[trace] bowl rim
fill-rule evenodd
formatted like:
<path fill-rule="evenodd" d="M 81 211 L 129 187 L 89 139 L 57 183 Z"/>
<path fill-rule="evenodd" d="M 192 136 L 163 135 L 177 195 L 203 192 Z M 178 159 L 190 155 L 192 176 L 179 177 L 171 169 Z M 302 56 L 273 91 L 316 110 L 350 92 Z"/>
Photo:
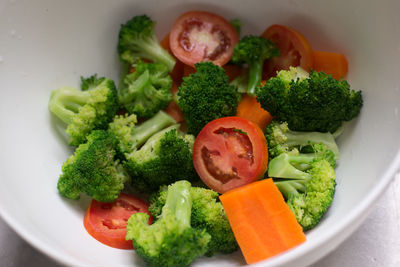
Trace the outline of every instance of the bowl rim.
<path fill-rule="evenodd" d="M 366 212 L 371 208 L 373 203 L 378 199 L 390 183 L 394 178 L 400 167 L 400 149 L 398 149 L 396 155 L 390 164 L 388 169 L 384 173 L 382 177 L 378 182 L 361 201 L 358 205 L 350 210 L 350 211 L 343 219 L 333 226 L 332 231 L 322 234 L 311 246 L 303 246 L 301 245 L 286 253 L 281 254 L 269 259 L 252 265 L 253 266 L 266 266 L 264 265 L 272 266 L 281 265 L 292 262 L 297 258 L 308 253 L 331 240 L 343 229 L 347 226 L 360 219 L 360 215 Z M 3 205 L 0 204 L 0 215 L 7 224 L 12 229 L 29 244 L 45 255 L 60 263 L 75 266 L 85 266 L 85 263 L 75 258 L 69 257 L 68 255 L 53 247 L 30 232 L 17 220 L 13 218 L 11 214 L 7 212 Z M 358 227 L 356 227 L 348 232 L 346 238 Z M 325 252 L 327 253 L 319 255 L 320 258 L 330 251 Z"/>

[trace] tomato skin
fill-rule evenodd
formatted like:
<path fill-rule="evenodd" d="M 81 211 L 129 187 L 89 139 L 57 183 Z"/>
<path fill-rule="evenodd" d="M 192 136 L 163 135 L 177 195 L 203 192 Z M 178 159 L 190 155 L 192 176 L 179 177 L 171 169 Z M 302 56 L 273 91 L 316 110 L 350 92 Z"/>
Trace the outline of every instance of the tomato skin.
<path fill-rule="evenodd" d="M 246 119 L 234 116 L 235 117 L 226 117 L 217 119 L 207 124 L 200 132 L 196 138 L 193 149 L 193 160 L 194 166 L 199 176 L 208 187 L 221 194 L 259 179 L 263 176 L 267 168 L 268 160 L 268 154 L 267 143 L 263 132 L 257 125 Z M 205 151 L 218 156 L 211 156 L 211 162 Z M 230 177 L 226 178 L 227 174 L 230 170 L 235 171 L 233 176 L 230 172 Z M 216 172 L 212 168 L 217 168 Z M 212 166 L 210 168 L 210 161 Z"/>
<path fill-rule="evenodd" d="M 217 65 L 222 66 L 228 62 L 231 58 L 233 53 L 233 49 L 235 45 L 239 40 L 238 34 L 234 27 L 224 18 L 216 14 L 204 11 L 190 11 L 181 15 L 174 23 L 170 35 L 170 48 L 175 57 L 187 65 L 194 67 L 194 64 L 203 61 L 211 61 Z M 207 35 L 203 33 L 207 31 Z M 221 38 L 218 40 L 214 40 L 217 38 Z"/>
<path fill-rule="evenodd" d="M 132 241 L 125 240 L 126 232 L 126 222 L 133 213 L 140 212 L 144 212 L 150 215 L 149 224 L 152 224 L 152 219 L 148 210 L 148 204 L 144 201 L 136 197 L 121 193 L 113 203 L 105 203 L 99 202 L 93 199 L 85 214 L 84 221 L 84 227 L 91 236 L 100 242 L 111 247 L 121 249 L 133 249 Z"/>
<path fill-rule="evenodd" d="M 265 62 L 263 69 L 263 79 L 267 79 L 276 75 L 276 72 L 283 69 L 288 70 L 290 66 L 296 67 L 299 66 L 309 72 L 313 65 L 313 59 L 311 46 L 304 36 L 299 32 L 287 26 L 275 24 L 267 28 L 261 36 L 271 40 L 279 49 L 281 53 L 280 57 L 275 57 Z"/>

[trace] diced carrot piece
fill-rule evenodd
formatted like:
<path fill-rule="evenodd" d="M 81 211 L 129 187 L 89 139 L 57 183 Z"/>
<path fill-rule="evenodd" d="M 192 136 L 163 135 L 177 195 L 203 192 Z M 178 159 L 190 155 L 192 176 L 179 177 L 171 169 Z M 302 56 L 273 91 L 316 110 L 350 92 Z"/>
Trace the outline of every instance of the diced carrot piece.
<path fill-rule="evenodd" d="M 346 58 L 343 54 L 337 53 L 326 52 L 318 51 L 313 51 L 313 69 L 316 71 L 322 71 L 328 74 L 331 74 L 333 78 L 337 79 L 344 78 L 348 71 L 348 62 Z"/>
<path fill-rule="evenodd" d="M 297 221 L 295 216 L 290 210 L 279 190 L 270 178 L 264 180 L 248 184 L 248 185 L 234 189 L 220 196 L 221 203 L 222 203 L 233 232 L 247 263 L 251 264 L 271 257 L 288 250 L 304 242 L 306 237 Z"/>
<path fill-rule="evenodd" d="M 272 121 L 273 117 L 269 112 L 265 110 L 261 107 L 260 103 L 257 102 L 256 97 L 251 96 L 246 94 L 244 94 L 241 100 L 238 105 L 237 112 L 237 116 L 247 119 L 258 125 L 263 132 L 264 130 L 268 124 Z"/>

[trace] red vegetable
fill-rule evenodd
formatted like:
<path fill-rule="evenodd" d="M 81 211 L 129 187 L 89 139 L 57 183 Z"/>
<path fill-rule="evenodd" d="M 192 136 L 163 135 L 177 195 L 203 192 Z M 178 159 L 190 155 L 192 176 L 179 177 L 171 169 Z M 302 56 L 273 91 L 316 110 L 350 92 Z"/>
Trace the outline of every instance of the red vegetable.
<path fill-rule="evenodd" d="M 268 153 L 266 140 L 264 135 L 260 128 L 250 121 L 239 117 L 224 117 L 210 122 L 201 130 L 195 141 L 193 151 L 193 162 L 196 170 L 200 177 L 207 186 L 217 192 L 222 193 L 227 191 L 244 185 L 259 179 L 266 171 L 268 160 Z"/>
<path fill-rule="evenodd" d="M 175 22 L 170 33 L 170 48 L 174 55 L 181 61 L 187 65 L 194 67 L 194 64 L 203 61 L 212 61 L 214 64 L 222 66 L 230 60 L 233 52 L 233 48 L 238 41 L 239 37 L 235 29 L 225 18 L 213 13 L 202 11 L 190 11 L 181 15 Z"/>
<path fill-rule="evenodd" d="M 126 232 L 126 227 L 127 221 L 132 214 L 139 212 L 144 212 L 150 214 L 148 211 L 148 204 L 139 198 L 125 194 L 121 194 L 113 203 L 104 203 L 93 200 L 86 212 L 84 219 L 84 227 L 91 236 L 100 242 L 111 247 L 122 249 L 133 249 L 132 241 L 125 240 Z M 152 221 L 150 216 L 149 223 L 150 225 Z"/>
<path fill-rule="evenodd" d="M 280 57 L 275 57 L 270 60 L 265 61 L 263 71 L 263 79 L 267 79 L 276 75 L 276 72 L 280 70 L 288 70 L 290 66 L 296 67 L 299 66 L 309 72 L 313 65 L 312 48 L 304 36 L 297 31 L 287 26 L 275 24 L 266 29 L 262 36 L 263 37 L 271 40 L 280 50 Z"/>

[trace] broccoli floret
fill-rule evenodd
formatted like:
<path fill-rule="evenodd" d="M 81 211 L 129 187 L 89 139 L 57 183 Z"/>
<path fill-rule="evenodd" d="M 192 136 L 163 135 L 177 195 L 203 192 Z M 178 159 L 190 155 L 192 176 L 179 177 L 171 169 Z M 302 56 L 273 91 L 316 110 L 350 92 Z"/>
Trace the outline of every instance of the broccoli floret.
<path fill-rule="evenodd" d="M 74 154 L 62 165 L 62 174 L 59 179 L 57 187 L 62 196 L 72 199 L 78 199 L 83 192 L 100 202 L 111 202 L 115 200 L 124 187 L 124 183 L 128 181 L 129 177 L 116 157 L 116 152 L 118 144 L 118 140 L 113 134 L 103 130 L 93 130 L 87 137 L 87 142 L 78 146 Z"/>
<path fill-rule="evenodd" d="M 232 58 L 232 63 L 246 63 L 249 68 L 249 81 L 247 91 L 248 94 L 254 95 L 256 87 L 260 86 L 262 75 L 262 70 L 264 61 L 280 54 L 279 50 L 274 44 L 274 43 L 267 39 L 259 36 L 253 36 L 249 35 L 244 37 L 235 45 Z"/>
<path fill-rule="evenodd" d="M 276 185 L 287 200 L 288 205 L 295 215 L 297 220 L 304 230 L 309 230 L 317 225 L 332 203 L 336 185 L 335 178 L 333 152 L 326 149 L 326 145 L 314 145 L 316 153 L 299 153 L 296 149 L 281 154 L 271 160 L 268 167 L 268 175 L 273 178 Z"/>
<path fill-rule="evenodd" d="M 303 131 L 334 132 L 341 126 L 343 121 L 349 121 L 358 115 L 363 104 L 361 91 L 350 90 L 349 84 L 344 80 L 337 80 L 322 72 L 311 71 L 308 78 L 298 78 L 296 69 L 292 68 L 288 71 L 283 70 L 279 72 L 277 77 L 269 79 L 264 86 L 256 90 L 257 99 L 263 108 L 280 121 L 286 121 L 290 129 L 296 131 Z"/>
<path fill-rule="evenodd" d="M 166 201 L 162 209 L 161 215 L 157 219 L 152 225 L 148 225 L 149 214 L 143 213 L 136 213 L 131 216 L 127 224 L 127 231 L 126 240 L 132 240 L 137 253 L 150 266 L 158 266 L 163 267 L 174 266 L 187 266 L 198 257 L 203 255 L 207 250 L 210 239 L 210 235 L 203 229 L 191 228 L 192 198 L 190 192 L 190 183 L 186 181 L 178 181 L 168 187 Z"/>
<path fill-rule="evenodd" d="M 131 19 L 125 24 L 121 25 L 119 36 L 118 51 L 122 61 L 129 65 L 135 64 L 140 59 L 146 59 L 166 65 L 170 73 L 172 71 L 175 64 L 175 59 L 165 50 L 161 46 L 155 34 L 154 30 L 155 22 L 145 15 L 136 16 Z"/>
<path fill-rule="evenodd" d="M 77 146 L 86 141 L 86 137 L 92 130 L 99 129 L 106 129 L 109 123 L 116 113 L 118 109 L 117 92 L 113 81 L 103 77 L 98 79 L 96 74 L 88 78 L 82 78 L 81 90 L 71 87 L 62 87 L 52 92 L 49 101 L 49 108 L 52 113 L 67 124 L 66 133 L 68 136 L 70 146 Z"/>
<path fill-rule="evenodd" d="M 109 124 L 109 131 L 113 133 L 119 140 L 119 153 L 125 156 L 123 158 L 127 159 L 131 157 L 137 150 L 140 146 L 144 144 L 151 136 L 165 128 L 173 124 L 176 124 L 176 122 L 173 118 L 163 111 L 160 111 L 154 115 L 154 116 L 138 125 L 136 125 L 137 121 L 137 118 L 135 114 L 127 115 L 129 114 L 119 115 L 115 116 L 114 120 Z"/>
<path fill-rule="evenodd" d="M 203 62 L 195 64 L 196 72 L 192 74 L 188 77 L 184 77 L 178 92 L 178 104 L 181 109 L 186 121 L 188 128 L 188 132 L 192 134 L 197 135 L 204 126 L 209 122 L 218 118 L 235 115 L 240 95 L 234 86 L 228 84 L 228 78 L 223 68 L 215 65 L 211 62 Z"/>
<path fill-rule="evenodd" d="M 167 185 L 179 180 L 184 180 L 197 181 L 198 177 L 193 165 L 192 156 L 192 150 L 194 139 L 194 135 L 185 135 L 178 130 L 179 126 L 178 124 L 169 127 L 153 135 L 147 141 L 140 149 L 129 157 L 124 165 L 132 178 L 132 184 L 134 188 L 143 193 L 151 193 L 158 190 L 161 185 Z"/>
<path fill-rule="evenodd" d="M 238 246 L 234 236 L 222 205 L 218 200 L 219 193 L 209 189 L 197 187 L 190 187 L 190 193 L 193 199 L 192 204 L 192 209 L 191 224 L 193 228 L 204 229 L 211 235 L 211 240 L 206 255 L 211 256 L 215 253 L 219 252 L 224 253 L 230 253 L 237 250 Z M 167 196 L 167 187 L 165 186 L 160 188 L 160 191 L 151 196 L 149 210 L 153 217 L 157 217 L 161 214 L 162 208 L 165 204 Z"/>
<path fill-rule="evenodd" d="M 339 149 L 332 134 L 328 132 L 324 133 L 318 132 L 305 132 L 291 131 L 288 126 L 287 122 L 280 122 L 273 120 L 267 127 L 265 131 L 265 135 L 268 143 L 269 157 L 271 159 L 277 156 L 282 153 L 291 151 L 294 147 L 301 151 L 307 151 L 311 144 L 322 144 L 326 145 L 329 150 L 333 152 L 335 156 L 335 160 L 338 160 L 339 156 Z"/>
<path fill-rule="evenodd" d="M 139 117 L 143 117 L 147 118 L 152 116 L 158 111 L 163 109 L 168 105 L 172 98 L 172 94 L 170 90 L 172 84 L 172 80 L 168 73 L 168 69 L 164 64 L 156 63 L 145 63 L 140 61 L 136 66 L 134 72 L 124 77 L 123 85 L 120 85 L 119 92 L 119 100 L 129 113 L 134 113 Z"/>

